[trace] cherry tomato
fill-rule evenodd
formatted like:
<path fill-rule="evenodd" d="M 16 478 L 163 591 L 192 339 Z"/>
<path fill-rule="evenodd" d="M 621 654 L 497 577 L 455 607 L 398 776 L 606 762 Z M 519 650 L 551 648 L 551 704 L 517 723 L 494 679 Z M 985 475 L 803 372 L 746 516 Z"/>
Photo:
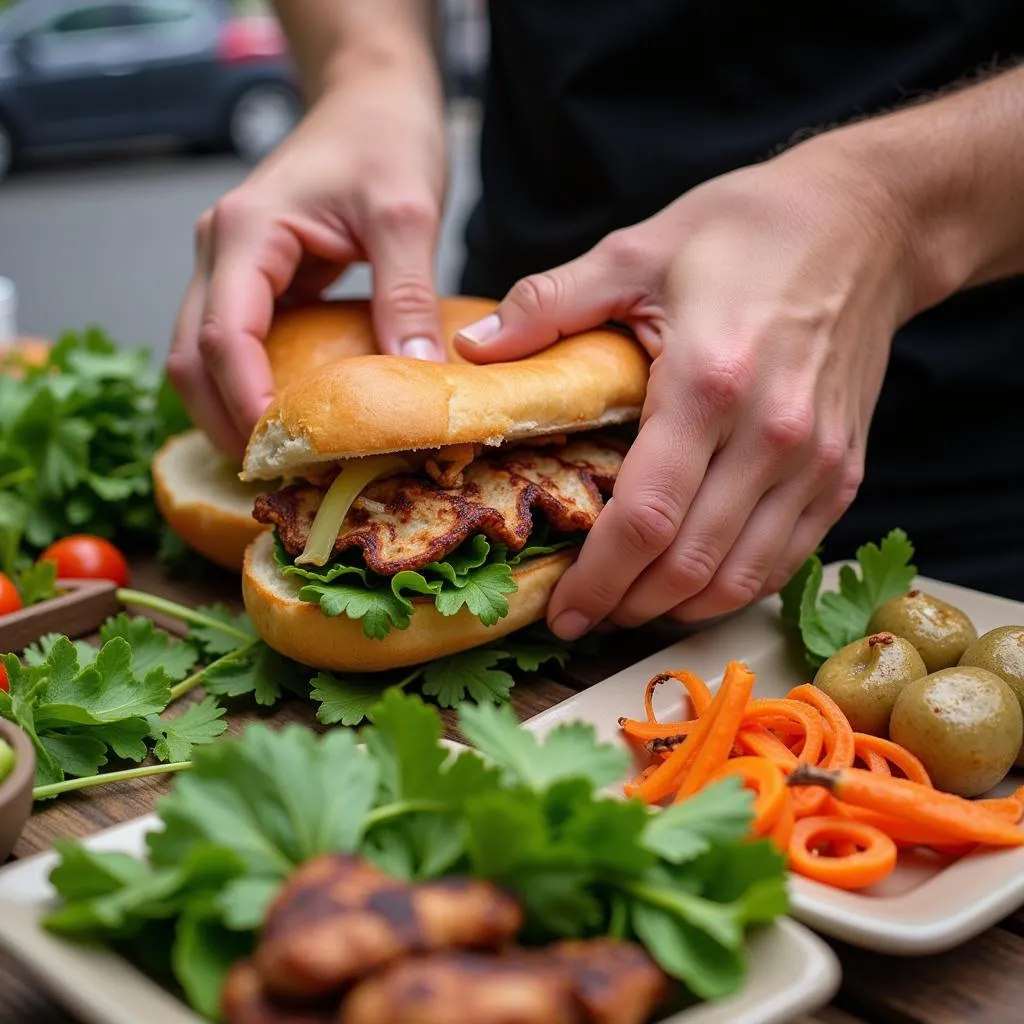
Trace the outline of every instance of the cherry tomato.
<path fill-rule="evenodd" d="M 24 606 L 21 597 L 14 583 L 6 574 L 0 573 L 0 615 L 6 614 L 20 610 Z"/>
<path fill-rule="evenodd" d="M 0 691 L 9 692 L 9 682 L 6 670 L 4 666 L 0 663 Z"/>
<path fill-rule="evenodd" d="M 40 561 L 48 560 L 57 563 L 57 579 L 100 579 L 109 580 L 121 587 L 128 585 L 130 578 L 129 566 L 124 556 L 114 545 L 102 538 L 90 535 L 71 535 L 54 542 L 40 555 Z"/>

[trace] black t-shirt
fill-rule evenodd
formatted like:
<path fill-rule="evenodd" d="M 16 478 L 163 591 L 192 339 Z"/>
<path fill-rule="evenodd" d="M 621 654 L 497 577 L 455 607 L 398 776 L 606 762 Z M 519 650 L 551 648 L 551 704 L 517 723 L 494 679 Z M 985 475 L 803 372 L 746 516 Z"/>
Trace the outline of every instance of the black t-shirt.
<path fill-rule="evenodd" d="M 505 0 L 491 4 L 492 48 L 482 140 L 482 197 L 469 220 L 463 292 L 500 297 L 521 276 L 555 266 L 584 252 L 612 230 L 642 220 L 710 177 L 763 160 L 803 132 L 880 111 L 955 82 L 983 67 L 1024 56 L 1024 4 L 1019 0 L 863 0 L 843 5 L 801 0 Z M 963 293 L 916 318 L 898 334 L 869 440 L 867 475 L 858 500 L 828 538 L 827 557 L 848 557 L 857 545 L 902 525 L 918 545 L 918 567 L 929 574 L 1024 600 L 1024 277 Z"/>

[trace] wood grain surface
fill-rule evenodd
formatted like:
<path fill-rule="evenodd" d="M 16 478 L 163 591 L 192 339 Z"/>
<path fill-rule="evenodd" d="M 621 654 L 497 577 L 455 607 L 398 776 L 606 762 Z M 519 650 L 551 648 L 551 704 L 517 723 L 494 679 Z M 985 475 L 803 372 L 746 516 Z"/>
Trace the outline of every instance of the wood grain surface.
<path fill-rule="evenodd" d="M 833 1004 L 792 1024 L 1004 1024 L 1024 1020 L 1024 912 L 1017 912 L 1001 925 L 947 954 L 921 958 L 887 958 L 833 942 L 843 968 L 843 988 Z M 64 797 L 35 813 L 15 850 L 15 858 L 46 850 L 59 835 L 80 837 L 152 810 L 153 802 L 171 785 L 170 776 L 118 784 Z M 558 673 L 520 676 L 513 691 L 513 707 L 524 720 L 679 639 L 679 631 L 652 628 L 606 637 L 600 655 L 580 656 Z M 55 1003 L 41 983 L 16 961 L 0 951 L 0 1024 L 82 1024 Z M 225 577 L 186 581 L 167 579 L 154 565 L 136 566 L 132 586 L 191 606 L 219 601 L 239 607 L 237 582 Z M 271 712 L 254 710 L 229 714 L 229 730 L 235 733 L 251 720 L 262 719 L 278 723 L 293 721 L 321 730 L 308 703 L 293 699 L 283 701 Z M 455 737 L 449 718 L 448 735 Z"/>

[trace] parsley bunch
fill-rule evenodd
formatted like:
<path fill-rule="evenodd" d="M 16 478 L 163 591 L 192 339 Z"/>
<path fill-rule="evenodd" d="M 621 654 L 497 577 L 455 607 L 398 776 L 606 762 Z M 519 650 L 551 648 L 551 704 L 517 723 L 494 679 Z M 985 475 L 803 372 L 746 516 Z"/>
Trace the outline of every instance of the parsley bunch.
<path fill-rule="evenodd" d="M 718 998 L 738 989 L 745 973 L 744 943 L 748 927 L 770 921 L 787 911 L 783 859 L 768 841 L 748 841 L 752 796 L 735 780 L 718 783 L 688 801 L 662 811 L 602 796 L 601 789 L 627 773 L 627 752 L 598 742 L 593 728 L 577 723 L 561 724 L 542 741 L 520 728 L 510 708 L 463 707 L 460 728 L 476 748 L 453 756 L 443 743 L 439 713 L 415 697 L 391 691 L 373 711 L 373 725 L 360 732 L 334 731 L 320 738 L 295 725 L 276 732 L 254 724 L 239 738 L 196 751 L 193 767 L 156 808 L 163 828 L 148 835 L 148 864 L 122 854 L 90 851 L 77 842 L 58 841 L 59 863 L 50 878 L 62 902 L 44 921 L 47 928 L 60 935 L 111 942 L 158 974 L 170 974 L 197 1011 L 216 1019 L 221 985 L 231 962 L 250 951 L 271 900 L 298 865 L 325 852 L 358 852 L 395 876 L 416 880 L 466 873 L 496 881 L 520 898 L 526 913 L 525 941 L 541 943 L 564 937 L 610 934 L 637 939 L 696 998 Z"/>
<path fill-rule="evenodd" d="M 358 548 L 318 569 L 296 565 L 275 532 L 275 557 L 281 573 L 304 580 L 298 595 L 301 600 L 317 604 L 327 617 L 342 615 L 361 620 L 365 636 L 372 639 L 384 639 L 392 629 L 408 629 L 413 611 L 412 596 L 431 596 L 440 615 L 453 616 L 465 607 L 486 626 L 493 626 L 508 613 L 508 595 L 518 590 L 511 571 L 524 559 L 545 555 L 575 544 L 573 540 L 550 541 L 546 524 L 538 526 L 524 548 L 512 555 L 506 546 L 490 542 L 483 534 L 473 535 L 442 561 L 431 562 L 418 571 L 403 571 L 391 576 L 381 576 L 366 567 Z"/>
<path fill-rule="evenodd" d="M 823 565 L 817 554 L 811 556 L 780 593 L 783 620 L 799 628 L 808 665 L 816 669 L 841 648 L 865 636 L 869 621 L 879 607 L 887 601 L 909 591 L 917 570 L 912 563 L 914 548 L 903 529 L 893 529 L 878 546 L 871 542 L 862 546 L 855 552 L 861 575 L 849 564 L 839 569 L 839 590 L 822 593 Z"/>
<path fill-rule="evenodd" d="M 54 346 L 43 366 L 24 366 L 21 379 L 0 373 L 0 491 L 4 496 L 3 526 L 23 533 L 27 548 L 38 551 L 62 535 L 82 532 L 117 538 L 122 545 L 135 537 L 157 535 L 161 524 L 153 502 L 149 464 L 154 453 L 169 435 L 187 428 L 189 422 L 175 394 L 150 363 L 148 351 L 120 349 L 100 330 L 92 329 L 80 335 L 68 334 Z"/>
<path fill-rule="evenodd" d="M 194 745 L 211 742 L 225 730 L 224 712 L 211 697 L 173 718 L 164 715 L 174 696 L 174 685 L 185 678 L 199 656 L 191 644 L 173 641 L 149 620 L 121 615 L 109 619 L 100 629 L 101 648 L 52 633 L 23 652 L 24 663 L 11 653 L 0 657 L 9 679 L 10 693 L 0 692 L 0 716 L 17 724 L 30 737 L 36 752 L 36 798 L 64 790 L 64 779 L 93 779 L 112 757 L 138 764 L 152 752 L 160 762 L 186 763 Z"/>

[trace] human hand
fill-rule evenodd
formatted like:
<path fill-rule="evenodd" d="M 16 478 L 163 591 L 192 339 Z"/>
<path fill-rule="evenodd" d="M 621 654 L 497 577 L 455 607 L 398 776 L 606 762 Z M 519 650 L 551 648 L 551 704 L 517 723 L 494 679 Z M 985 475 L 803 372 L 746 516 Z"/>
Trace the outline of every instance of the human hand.
<path fill-rule="evenodd" d="M 240 457 L 250 432 L 275 391 L 263 342 L 271 324 L 275 302 L 316 298 L 350 263 L 369 260 L 374 270 L 373 314 L 375 330 L 383 352 L 443 360 L 434 289 L 434 256 L 445 182 L 444 125 L 440 100 L 419 76 L 400 70 L 372 68 L 354 71 L 316 104 L 292 135 L 238 186 L 198 220 L 196 235 L 196 263 L 174 330 L 167 371 L 194 421 L 228 454 Z"/>
<path fill-rule="evenodd" d="M 550 600 L 548 619 L 554 632 L 570 640 L 603 620 L 630 627 L 666 614 L 683 621 L 698 621 L 733 611 L 782 586 L 853 500 L 862 477 L 868 428 L 883 380 L 893 333 L 914 311 L 904 226 L 899 205 L 866 171 L 819 138 L 766 163 L 725 175 L 696 188 L 645 222 L 613 233 L 576 261 L 517 282 L 495 314 L 465 329 L 456 343 L 463 356 L 481 362 L 520 358 L 548 346 L 562 336 L 614 320 L 627 324 L 654 359 L 639 434 L 623 464 L 611 498 Z"/>

